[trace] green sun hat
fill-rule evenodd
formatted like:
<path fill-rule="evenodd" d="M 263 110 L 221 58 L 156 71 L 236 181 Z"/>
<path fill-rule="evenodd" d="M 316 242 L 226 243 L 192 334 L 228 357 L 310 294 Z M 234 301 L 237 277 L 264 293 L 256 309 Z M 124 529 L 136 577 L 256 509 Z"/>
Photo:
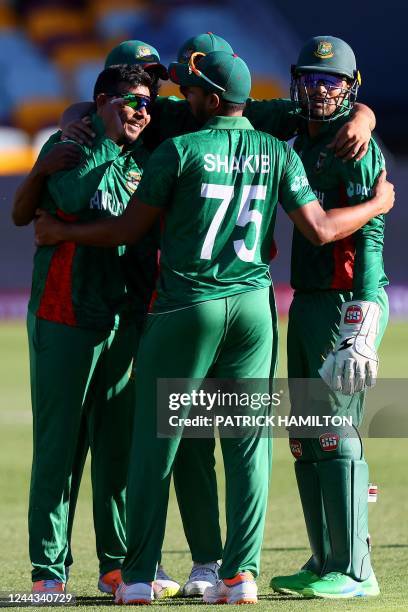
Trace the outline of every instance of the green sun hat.
<path fill-rule="evenodd" d="M 250 94 L 251 84 L 251 75 L 245 62 L 235 54 L 222 51 L 216 51 L 205 55 L 199 52 L 191 57 L 188 64 L 174 62 L 169 69 L 169 76 L 172 81 L 181 86 L 197 86 L 207 91 L 217 93 L 223 100 L 238 104 L 245 103 Z"/>
<path fill-rule="evenodd" d="M 134 65 L 140 65 L 148 71 L 151 70 L 156 72 L 161 79 L 168 80 L 168 75 L 166 67 L 160 63 L 160 56 L 157 50 L 152 46 L 139 40 L 129 40 L 121 43 L 112 49 L 106 58 L 105 63 L 105 68 L 115 65 L 125 64 Z"/>

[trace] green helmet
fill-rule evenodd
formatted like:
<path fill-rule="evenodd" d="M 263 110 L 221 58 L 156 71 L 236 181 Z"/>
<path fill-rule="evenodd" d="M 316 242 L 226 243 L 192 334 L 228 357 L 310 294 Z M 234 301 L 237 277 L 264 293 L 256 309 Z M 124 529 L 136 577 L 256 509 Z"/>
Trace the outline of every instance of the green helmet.
<path fill-rule="evenodd" d="M 357 96 L 357 92 L 361 82 L 360 74 L 357 68 L 354 52 L 346 42 L 333 36 L 317 36 L 310 39 L 303 47 L 300 52 L 297 63 L 291 67 L 292 78 L 291 91 L 291 98 L 300 104 L 304 118 L 326 121 L 334 120 L 351 109 Z M 322 73 L 341 76 L 347 80 L 348 88 L 341 88 L 338 99 L 336 110 L 329 115 L 318 117 L 312 117 L 309 97 L 302 83 L 301 76 L 309 73 Z"/>

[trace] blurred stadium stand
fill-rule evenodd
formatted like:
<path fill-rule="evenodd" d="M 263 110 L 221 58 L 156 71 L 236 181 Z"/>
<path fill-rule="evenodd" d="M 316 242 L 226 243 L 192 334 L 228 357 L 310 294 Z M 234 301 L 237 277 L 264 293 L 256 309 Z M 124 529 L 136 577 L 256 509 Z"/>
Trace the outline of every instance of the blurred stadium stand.
<path fill-rule="evenodd" d="M 62 111 L 71 102 L 91 99 L 93 83 L 102 69 L 106 53 L 121 41 L 134 38 L 145 40 L 158 48 L 164 65 L 174 60 L 179 46 L 189 37 L 202 31 L 212 31 L 226 38 L 250 66 L 253 77 L 252 95 L 258 98 L 287 97 L 289 88 L 289 67 L 295 62 L 300 45 L 310 36 L 327 32 L 344 37 L 356 50 L 364 76 L 362 99 L 369 102 L 379 115 L 378 128 L 386 143 L 395 146 L 396 121 L 392 121 L 393 113 L 384 114 L 384 108 L 397 110 L 408 87 L 407 79 L 389 79 L 405 60 L 405 54 L 398 50 L 397 42 L 404 39 L 400 32 L 407 19 L 395 18 L 387 34 L 382 26 L 385 18 L 376 8 L 377 1 L 370 3 L 370 12 L 353 0 L 343 0 L 341 11 L 334 7 L 323 10 L 320 5 L 306 5 L 300 0 L 195 0 L 0 0 L 0 175 L 1 190 L 0 229 L 2 255 L 0 259 L 0 319 L 4 302 L 1 291 L 26 290 L 31 282 L 32 228 L 13 228 L 10 218 L 11 201 L 16 187 L 35 159 L 42 144 L 55 129 Z M 387 222 L 389 240 L 386 254 L 387 268 L 394 283 L 407 284 L 405 259 L 395 245 L 404 244 L 402 233 L 408 214 L 405 209 L 396 207 Z M 288 281 L 290 226 L 280 214 L 278 231 L 280 252 L 273 273 L 276 283 Z M 408 188 L 408 175 L 404 161 L 396 160 L 392 165 L 391 177 L 396 183 L 398 193 Z M 165 82 L 162 87 L 163 95 L 178 94 L 178 87 Z M 378 45 L 373 33 L 380 33 L 387 43 Z M 384 87 L 378 88 L 377 73 L 384 74 Z M 408 313 L 408 298 L 399 299 Z M 391 7 L 399 0 L 389 0 Z"/>

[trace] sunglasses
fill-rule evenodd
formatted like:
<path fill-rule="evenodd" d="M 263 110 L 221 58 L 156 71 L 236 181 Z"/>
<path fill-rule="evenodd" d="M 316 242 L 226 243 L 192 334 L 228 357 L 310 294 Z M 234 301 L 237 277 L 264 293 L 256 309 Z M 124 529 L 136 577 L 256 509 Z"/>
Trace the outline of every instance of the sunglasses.
<path fill-rule="evenodd" d="M 217 84 L 206 76 L 203 72 L 199 70 L 195 64 L 196 59 L 206 56 L 206 54 L 201 52 L 192 53 L 188 62 L 189 70 L 190 74 L 193 73 L 207 82 L 218 90 L 222 92 L 227 91 L 223 87 Z"/>
<path fill-rule="evenodd" d="M 306 73 L 300 75 L 299 80 L 301 84 L 307 87 L 315 88 L 322 84 L 324 87 L 339 88 L 343 88 L 345 78 L 342 76 L 332 74 L 320 73 Z"/>
<path fill-rule="evenodd" d="M 123 99 L 125 105 L 135 110 L 139 110 L 143 108 L 148 109 L 151 103 L 151 97 L 135 94 L 126 94 L 114 93 L 116 94 L 111 93 L 106 95 Z"/>

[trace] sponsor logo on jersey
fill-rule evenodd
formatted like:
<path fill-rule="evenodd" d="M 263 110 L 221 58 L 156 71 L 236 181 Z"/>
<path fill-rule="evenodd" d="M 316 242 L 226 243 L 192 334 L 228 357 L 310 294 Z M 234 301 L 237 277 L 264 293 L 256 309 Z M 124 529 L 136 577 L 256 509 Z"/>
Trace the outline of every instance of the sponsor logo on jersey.
<path fill-rule="evenodd" d="M 347 308 L 347 309 L 344 316 L 344 323 L 351 324 L 361 323 L 363 319 L 363 312 L 361 307 L 357 305 L 352 305 Z"/>
<path fill-rule="evenodd" d="M 339 435 L 334 433 L 327 433 L 320 435 L 319 438 L 320 445 L 323 451 L 335 451 L 338 447 L 339 439 Z"/>
<path fill-rule="evenodd" d="M 292 454 L 295 458 L 299 458 L 301 457 L 303 452 L 302 449 L 302 445 L 300 441 L 296 439 L 290 439 L 289 441 L 290 449 Z"/>
<path fill-rule="evenodd" d="M 321 151 L 317 160 L 315 167 L 315 171 L 316 173 L 320 173 L 322 171 L 325 159 L 327 158 L 327 153 Z"/>
<path fill-rule="evenodd" d="M 93 196 L 90 201 L 90 209 L 95 210 L 105 211 L 109 212 L 112 216 L 118 216 L 122 214 L 125 209 L 125 205 L 121 202 L 113 198 L 112 194 L 102 190 L 98 189 Z"/>
<path fill-rule="evenodd" d="M 302 187 L 306 187 L 310 185 L 309 184 L 307 177 L 305 175 L 301 175 L 299 176 L 295 176 L 290 188 L 291 191 L 295 192 L 299 191 Z"/>
<path fill-rule="evenodd" d="M 263 155 L 254 155 L 235 157 L 229 158 L 227 155 L 223 156 L 216 154 L 206 153 L 203 158 L 204 160 L 204 169 L 208 172 L 222 172 L 230 174 L 234 172 L 241 173 L 245 173 L 246 172 L 254 174 L 258 172 L 262 174 L 270 172 L 270 156 L 265 154 Z"/>
<path fill-rule="evenodd" d="M 131 194 L 133 194 L 136 190 L 141 180 L 141 176 L 142 176 L 140 172 L 129 171 L 126 177 L 127 181 L 126 183 L 126 187 Z"/>
<path fill-rule="evenodd" d="M 314 50 L 314 55 L 319 58 L 323 59 L 327 59 L 333 57 L 334 55 L 332 44 L 331 42 L 325 41 L 319 41 L 319 42 L 315 51 Z"/>
<path fill-rule="evenodd" d="M 347 189 L 347 193 L 348 197 L 359 196 L 370 196 L 371 198 L 372 192 L 372 188 L 366 186 L 359 183 L 354 183 L 350 181 L 349 181 Z"/>

